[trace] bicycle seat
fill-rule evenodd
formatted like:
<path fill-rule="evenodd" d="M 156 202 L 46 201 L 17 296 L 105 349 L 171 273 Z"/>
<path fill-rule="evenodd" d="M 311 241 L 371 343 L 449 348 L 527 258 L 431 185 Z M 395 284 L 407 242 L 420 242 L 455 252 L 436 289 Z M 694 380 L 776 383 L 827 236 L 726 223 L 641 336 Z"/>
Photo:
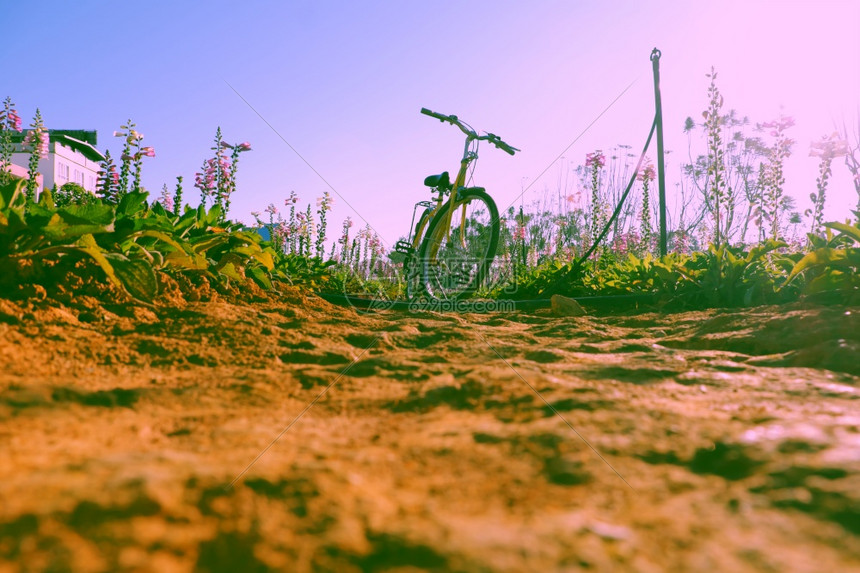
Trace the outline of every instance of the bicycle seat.
<path fill-rule="evenodd" d="M 449 173 L 446 171 L 437 175 L 433 175 L 426 177 L 424 181 L 424 185 L 433 188 L 448 188 L 451 186 L 449 178 Z"/>

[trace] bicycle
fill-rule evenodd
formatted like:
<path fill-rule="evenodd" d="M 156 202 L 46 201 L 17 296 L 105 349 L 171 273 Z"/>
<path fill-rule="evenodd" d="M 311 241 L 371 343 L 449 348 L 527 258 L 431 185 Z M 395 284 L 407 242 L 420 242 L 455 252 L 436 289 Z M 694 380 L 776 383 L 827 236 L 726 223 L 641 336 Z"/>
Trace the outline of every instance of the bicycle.
<path fill-rule="evenodd" d="M 464 151 L 456 178 L 451 182 L 448 171 L 425 178 L 424 185 L 430 187 L 437 196 L 429 201 L 418 202 L 414 208 L 409 237 L 395 245 L 395 252 L 402 254 L 408 299 L 423 295 L 435 299 L 455 299 L 471 295 L 481 286 L 496 252 L 500 231 L 500 222 L 496 204 L 483 187 L 466 187 L 467 175 L 469 180 L 474 172 L 479 141 L 486 141 L 511 155 L 520 150 L 511 146 L 494 134 L 478 135 L 472 127 L 454 115 L 444 115 L 422 107 L 421 113 L 458 127 L 466 136 Z M 423 210 L 414 229 L 415 216 L 419 209 Z"/>

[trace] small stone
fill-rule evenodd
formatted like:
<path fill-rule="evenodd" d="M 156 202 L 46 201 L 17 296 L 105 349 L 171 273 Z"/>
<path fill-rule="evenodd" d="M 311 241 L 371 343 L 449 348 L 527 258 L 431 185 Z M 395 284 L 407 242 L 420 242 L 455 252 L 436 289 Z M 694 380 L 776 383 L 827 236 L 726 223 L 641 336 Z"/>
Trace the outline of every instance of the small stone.
<path fill-rule="evenodd" d="M 595 521 L 589 524 L 588 529 L 593 533 L 604 539 L 611 540 L 623 540 L 628 539 L 631 535 L 631 530 L 627 527 Z"/>
<path fill-rule="evenodd" d="M 575 300 L 571 298 L 558 295 L 553 295 L 551 298 L 551 307 L 554 314 L 560 316 L 585 316 L 586 312 L 580 304 Z"/>

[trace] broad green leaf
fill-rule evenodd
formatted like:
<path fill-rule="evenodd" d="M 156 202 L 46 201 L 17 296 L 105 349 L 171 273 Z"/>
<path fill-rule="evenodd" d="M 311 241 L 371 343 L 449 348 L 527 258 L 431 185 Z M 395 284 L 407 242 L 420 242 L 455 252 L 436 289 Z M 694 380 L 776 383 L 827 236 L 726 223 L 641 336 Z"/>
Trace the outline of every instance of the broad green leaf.
<path fill-rule="evenodd" d="M 83 235 L 109 232 L 113 230 L 112 222 L 106 224 L 98 221 L 93 221 L 89 219 L 75 215 L 65 210 L 59 210 L 51 216 L 41 231 L 50 239 L 54 241 L 67 241 L 74 240 Z"/>
<path fill-rule="evenodd" d="M 205 256 L 198 254 L 188 254 L 183 251 L 175 250 L 164 255 L 164 261 L 167 265 L 181 269 L 196 270 L 204 270 L 208 268 L 209 264 Z"/>
<path fill-rule="evenodd" d="M 99 203 L 90 203 L 86 204 L 75 204 L 69 205 L 58 210 L 60 213 L 66 213 L 71 217 L 81 220 L 85 220 L 91 223 L 108 226 L 113 222 L 115 217 L 114 208 L 110 205 Z"/>
<path fill-rule="evenodd" d="M 160 201 L 157 201 L 151 205 L 150 208 L 150 212 L 160 217 L 167 217 L 168 213 Z"/>
<path fill-rule="evenodd" d="M 227 265 L 232 265 L 238 268 L 242 267 L 244 263 L 243 259 L 237 255 L 233 253 L 225 253 L 221 258 L 215 265 L 215 270 L 219 271 Z"/>
<path fill-rule="evenodd" d="M 860 242 L 860 228 L 849 225 L 842 223 L 834 222 L 825 223 L 825 226 L 839 231 L 843 234 L 849 236 L 855 240 L 856 242 Z"/>
<path fill-rule="evenodd" d="M 834 291 L 847 286 L 844 274 L 838 271 L 832 270 L 816 277 L 809 282 L 804 289 L 805 294 L 814 294 L 827 291 Z"/>
<path fill-rule="evenodd" d="M 107 276 L 110 281 L 116 286 L 124 290 L 124 286 L 115 273 L 113 267 L 97 244 L 92 235 L 83 235 L 77 242 L 77 244 L 83 252 L 89 255 L 100 266 Z"/>
<path fill-rule="evenodd" d="M 117 217 L 130 217 L 142 211 L 148 207 L 147 201 L 148 193 L 144 192 L 132 192 L 126 194 L 120 201 L 116 209 Z"/>
<path fill-rule="evenodd" d="M 266 290 L 271 290 L 273 287 L 270 276 L 263 268 L 256 266 L 247 269 L 246 272 L 260 287 Z"/>
<path fill-rule="evenodd" d="M 12 209 L 23 209 L 26 201 L 23 189 L 25 185 L 24 179 L 0 186 L 0 211 Z"/>
<path fill-rule="evenodd" d="M 817 265 L 832 264 L 844 261 L 846 257 L 846 251 L 839 249 L 834 249 L 825 247 L 814 251 L 808 254 L 795 264 L 786 282 L 790 282 L 793 278 L 806 269 Z"/>
<path fill-rule="evenodd" d="M 232 262 L 228 262 L 218 267 L 218 272 L 230 278 L 241 281 L 243 277 L 242 276 L 237 269 L 237 266 Z"/>
<path fill-rule="evenodd" d="M 262 242 L 262 238 L 257 232 L 237 231 L 231 232 L 232 236 L 254 244 L 258 244 Z"/>
<path fill-rule="evenodd" d="M 212 248 L 223 244 L 227 242 L 227 235 L 217 235 L 213 236 L 209 235 L 205 235 L 191 241 L 193 250 L 198 253 L 204 253 Z"/>
<path fill-rule="evenodd" d="M 144 230 L 139 232 L 138 232 L 134 238 L 138 237 L 150 237 L 166 243 L 170 245 L 179 251 L 185 253 L 185 247 L 178 241 L 168 233 L 155 230 Z"/>
<path fill-rule="evenodd" d="M 115 274 L 127 292 L 135 298 L 145 301 L 152 301 L 158 291 L 158 285 L 155 273 L 151 264 L 143 259 L 129 259 L 120 254 L 110 253 L 105 256 L 112 266 Z"/>

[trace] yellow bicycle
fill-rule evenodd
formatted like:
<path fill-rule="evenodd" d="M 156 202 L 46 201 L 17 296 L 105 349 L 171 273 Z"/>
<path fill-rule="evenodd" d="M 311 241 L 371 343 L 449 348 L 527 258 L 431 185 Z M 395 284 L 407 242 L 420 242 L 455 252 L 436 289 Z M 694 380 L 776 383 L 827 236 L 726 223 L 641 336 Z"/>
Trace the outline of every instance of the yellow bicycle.
<path fill-rule="evenodd" d="M 473 294 L 483 283 L 498 246 L 500 223 L 496 204 L 482 187 L 465 187 L 474 170 L 479 142 L 486 141 L 511 155 L 520 150 L 506 143 L 495 134 L 478 135 L 474 129 L 455 115 L 445 115 L 422 108 L 421 113 L 458 127 L 466 136 L 464 151 L 456 178 L 451 182 L 448 171 L 427 177 L 423 183 L 438 195 L 430 201 L 416 203 L 412 223 L 420 208 L 421 213 L 407 240 L 396 243 L 395 251 L 402 254 L 407 291 L 409 299 L 424 295 L 434 299 L 455 299 Z"/>

